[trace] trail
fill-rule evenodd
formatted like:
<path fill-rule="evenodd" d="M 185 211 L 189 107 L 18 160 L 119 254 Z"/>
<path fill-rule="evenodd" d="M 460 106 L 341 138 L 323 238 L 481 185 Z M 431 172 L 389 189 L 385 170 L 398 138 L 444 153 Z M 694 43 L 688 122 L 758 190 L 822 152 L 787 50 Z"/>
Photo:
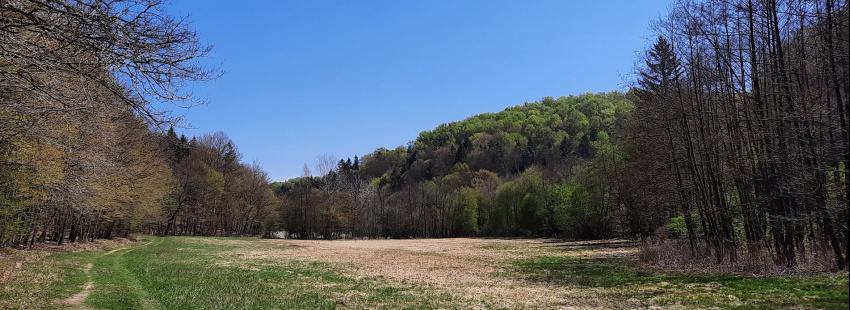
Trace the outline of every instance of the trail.
<path fill-rule="evenodd" d="M 114 271 L 127 275 L 127 282 L 124 283 L 127 289 L 134 295 L 139 298 L 141 305 L 141 309 L 158 309 L 162 308 L 161 304 L 155 299 L 151 297 L 131 271 L 124 266 L 118 259 L 130 251 L 118 253 L 112 261 L 114 267 Z M 124 249 L 116 249 L 104 255 L 108 255 Z M 142 247 L 150 245 L 153 242 L 151 241 L 138 247 Z"/>
<path fill-rule="evenodd" d="M 152 298 L 132 272 L 120 261 L 121 257 L 133 250 L 151 245 L 155 241 L 148 241 L 147 243 L 136 246 L 131 249 L 127 248 L 127 247 L 114 249 L 104 254 L 104 257 L 108 256 L 123 250 L 128 250 L 114 255 L 109 262 L 114 272 L 126 275 L 125 288 L 139 299 L 141 305 L 141 309 L 161 309 L 162 306 L 156 299 Z"/>
<path fill-rule="evenodd" d="M 89 296 L 94 283 L 93 284 L 92 278 L 90 272 L 93 266 L 93 263 L 87 263 L 84 269 L 84 271 L 88 279 L 87 283 L 84 285 L 83 290 L 76 294 L 62 301 L 61 303 L 66 305 L 73 306 L 77 309 L 89 309 L 82 304 L 88 296 Z"/>
<path fill-rule="evenodd" d="M 104 256 L 109 255 L 121 250 L 126 249 L 126 247 L 124 247 L 120 248 L 114 249 L 104 254 Z"/>
<path fill-rule="evenodd" d="M 63 300 L 62 304 L 70 305 L 75 306 L 81 306 L 77 309 L 87 309 L 86 307 L 82 306 L 84 301 L 91 294 L 91 290 L 94 285 L 91 274 L 91 270 L 93 267 L 93 263 L 87 263 L 85 266 L 84 271 L 88 279 L 82 290 L 78 293 L 64 300 Z M 122 247 L 111 250 L 103 255 L 104 256 L 109 255 L 116 252 L 120 250 L 126 249 L 126 247 Z"/>
<path fill-rule="evenodd" d="M 150 298 L 147 293 L 141 286 L 137 279 L 132 274 L 129 270 L 127 270 L 119 260 L 125 254 L 130 251 L 118 253 L 120 251 L 131 249 L 131 247 L 120 247 L 111 250 L 103 254 L 100 258 L 95 260 L 98 264 L 98 269 L 112 269 L 112 271 L 122 273 L 128 276 L 129 280 L 125 285 L 127 289 L 139 298 L 143 309 L 157 309 L 159 305 L 157 301 Z M 92 262 L 85 264 L 84 271 L 88 280 L 80 292 L 66 299 L 56 302 L 63 305 L 69 306 L 73 309 L 91 309 L 84 304 L 86 298 L 91 294 L 94 283 L 91 271 L 94 266 Z M 139 246 L 146 246 L 152 243 L 150 242 Z M 100 292 L 108 294 L 111 292 Z"/>

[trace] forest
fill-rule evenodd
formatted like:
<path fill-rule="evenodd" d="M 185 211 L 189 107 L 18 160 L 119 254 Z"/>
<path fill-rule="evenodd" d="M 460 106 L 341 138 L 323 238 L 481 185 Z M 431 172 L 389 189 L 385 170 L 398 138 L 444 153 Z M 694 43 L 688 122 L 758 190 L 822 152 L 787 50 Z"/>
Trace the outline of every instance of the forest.
<path fill-rule="evenodd" d="M 273 183 L 258 163 L 243 163 L 237 147 L 223 131 L 189 138 L 174 130 L 180 120 L 158 102 L 181 108 L 203 103 L 184 90 L 186 83 L 214 80 L 222 71 L 204 66 L 198 61 L 212 52 L 182 20 L 168 16 L 159 1 L 76 1 L 20 0 L 2 2 L 0 48 L 0 246 L 25 249 L 37 243 L 69 243 L 131 234 L 213 236 L 281 236 L 305 239 L 500 237 L 549 237 L 576 240 L 627 238 L 645 241 L 644 259 L 656 261 L 708 257 L 717 265 L 752 260 L 787 268 L 823 261 L 831 270 L 848 268 L 848 94 L 850 90 L 850 14 L 846 0 L 789 0 L 678 1 L 651 29 L 657 38 L 640 56 L 627 90 L 542 98 L 493 113 L 479 114 L 422 132 L 406 145 L 343 158 L 321 156 L 312 169 L 305 164 L 301 177 Z"/>
<path fill-rule="evenodd" d="M 210 54 L 211 47 L 199 43 L 198 35 L 187 28 L 186 21 L 167 16 L 160 1 L 37 1 L 2 1 L 0 52 L 0 222 L 0 245 L 27 249 L 37 242 L 71 242 L 123 236 L 136 232 L 166 235 L 185 232 L 228 235 L 254 235 L 262 231 L 267 212 L 276 202 L 265 173 L 258 166 L 241 163 L 237 148 L 223 132 L 190 138 L 180 137 L 167 125 L 179 122 L 169 111 L 154 103 L 170 103 L 177 108 L 203 104 L 183 89 L 186 83 L 208 81 L 220 75 L 218 69 L 201 67 L 199 60 Z M 175 225 L 179 213 L 181 222 L 191 226 Z"/>

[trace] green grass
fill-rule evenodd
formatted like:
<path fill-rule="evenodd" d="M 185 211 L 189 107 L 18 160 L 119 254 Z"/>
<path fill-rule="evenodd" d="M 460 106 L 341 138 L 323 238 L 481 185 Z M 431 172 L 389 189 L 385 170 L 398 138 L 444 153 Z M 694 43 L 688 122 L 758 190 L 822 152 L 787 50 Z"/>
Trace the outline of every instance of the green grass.
<path fill-rule="evenodd" d="M 580 258 L 561 256 L 541 256 L 536 258 L 517 260 L 512 275 L 525 278 L 530 281 L 582 288 L 602 288 L 610 297 L 626 299 L 631 298 L 645 302 L 647 306 L 670 305 L 682 305 L 690 307 L 719 307 L 729 309 L 771 309 L 804 306 L 829 309 L 848 309 L 848 273 L 844 272 L 806 276 L 789 276 L 755 277 L 732 274 L 702 274 L 668 271 L 642 268 L 627 260 L 610 258 Z"/>
<path fill-rule="evenodd" d="M 0 289 L 0 309 L 60 309 L 69 307 L 57 302 L 80 292 L 89 278 L 83 268 L 88 263 L 94 263 L 89 273 L 94 285 L 84 305 L 96 309 L 333 309 L 345 307 L 395 309 L 440 309 L 449 297 L 431 299 L 421 288 L 393 286 L 378 278 L 353 279 L 343 276 L 330 265 L 316 262 L 256 260 L 244 261 L 226 251 L 243 247 L 254 249 L 267 247 L 262 240 L 253 239 L 217 238 L 226 241 L 248 241 L 243 244 L 230 245 L 203 241 L 216 240 L 212 238 L 169 237 L 165 238 L 149 238 L 128 248 L 109 254 L 104 250 L 73 253 L 60 253 L 28 265 L 20 270 L 13 283 Z"/>
<path fill-rule="evenodd" d="M 112 309 L 119 309 L 123 308 L 138 309 L 151 308 L 152 301 L 148 298 L 135 276 L 130 270 L 125 267 L 125 261 L 122 256 L 127 250 L 119 250 L 119 251 L 101 256 L 95 260 L 95 264 L 91 271 L 92 279 L 96 285 L 93 289 L 90 296 L 86 300 L 87 304 L 97 308 Z"/>
<path fill-rule="evenodd" d="M 85 301 L 89 306 L 105 309 L 332 309 L 351 304 L 370 306 L 382 305 L 393 309 L 407 307 L 422 309 L 436 309 L 442 307 L 438 302 L 422 298 L 420 294 L 405 294 L 414 287 L 394 287 L 373 279 L 357 280 L 343 276 L 327 264 L 293 261 L 278 262 L 265 260 L 242 261 L 224 252 L 241 246 L 199 242 L 197 238 L 170 238 L 154 238 L 150 244 L 99 258 L 95 266 L 96 274 L 95 281 L 97 290 Z M 251 248 L 262 247 L 262 241 L 248 238 Z"/>

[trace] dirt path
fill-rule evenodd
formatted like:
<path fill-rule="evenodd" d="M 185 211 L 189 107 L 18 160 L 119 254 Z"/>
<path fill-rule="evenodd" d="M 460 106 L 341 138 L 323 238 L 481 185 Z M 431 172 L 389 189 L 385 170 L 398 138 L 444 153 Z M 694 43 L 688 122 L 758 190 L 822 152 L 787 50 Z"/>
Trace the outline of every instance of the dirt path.
<path fill-rule="evenodd" d="M 135 276 L 119 261 L 116 261 L 128 252 L 133 250 L 128 250 L 128 251 L 120 253 L 111 258 L 113 266 L 112 271 L 122 273 L 127 275 L 124 288 L 128 290 L 137 297 L 138 297 L 141 304 L 141 310 L 160 309 L 162 308 L 161 304 L 150 296 L 148 292 L 144 289 Z M 111 255 L 119 251 L 126 250 L 130 247 L 120 247 L 112 250 L 104 254 L 104 257 Z M 137 244 L 131 249 L 136 249 L 150 245 L 154 241 L 150 241 L 143 244 Z"/>
<path fill-rule="evenodd" d="M 93 267 L 93 263 L 87 263 L 84 268 L 84 271 L 88 280 L 80 292 L 66 299 L 63 299 L 57 303 L 69 306 L 75 309 L 90 309 L 84 305 L 85 299 L 91 294 L 91 290 L 94 285 L 91 274 L 91 270 Z M 121 247 L 109 251 L 102 256 L 110 255 L 118 251 L 123 250 L 128 248 L 126 247 Z"/>
<path fill-rule="evenodd" d="M 282 247 L 278 250 L 263 249 L 239 250 L 235 253 L 246 259 L 292 259 L 333 263 L 343 266 L 342 271 L 355 278 L 382 277 L 395 285 L 415 284 L 426 288 L 428 292 L 435 294 L 447 294 L 467 300 L 469 308 L 570 308 L 574 307 L 589 308 L 604 308 L 608 304 L 599 298 L 593 289 L 572 290 L 567 288 L 536 283 L 504 276 L 512 261 L 545 252 L 549 255 L 566 255 L 567 251 L 548 248 L 549 244 L 546 240 L 492 240 L 459 238 L 455 239 L 382 240 L 328 241 L 280 240 L 271 242 Z M 574 250 L 572 254 L 595 255 Z"/>
<path fill-rule="evenodd" d="M 121 250 L 126 249 L 126 247 L 121 247 L 123 248 L 118 248 L 111 250 L 108 252 L 103 255 L 109 255 Z"/>
<path fill-rule="evenodd" d="M 88 279 L 82 290 L 78 293 L 68 298 L 61 301 L 61 304 L 72 306 L 78 309 L 89 309 L 85 307 L 84 308 L 83 303 L 90 294 L 91 289 L 93 286 L 92 276 L 91 278 L 90 272 L 93 266 L 92 262 L 85 265 L 84 271 Z"/>

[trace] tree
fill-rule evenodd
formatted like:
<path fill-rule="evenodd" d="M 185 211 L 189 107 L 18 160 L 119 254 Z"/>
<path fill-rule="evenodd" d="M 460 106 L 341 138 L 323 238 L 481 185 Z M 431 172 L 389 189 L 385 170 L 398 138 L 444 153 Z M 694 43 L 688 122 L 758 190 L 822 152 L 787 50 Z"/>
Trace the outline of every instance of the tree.
<path fill-rule="evenodd" d="M 641 174 L 650 174 L 673 181 L 663 186 L 643 188 L 658 191 L 673 190 L 679 215 L 685 222 L 692 254 L 697 247 L 713 254 L 717 263 L 738 260 L 739 254 L 756 255 L 766 251 L 777 265 L 792 268 L 799 264 L 801 255 L 832 256 L 835 268 L 847 268 L 847 178 L 835 177 L 846 174 L 847 151 L 846 102 L 849 76 L 847 69 L 838 69 L 836 55 L 846 55 L 850 48 L 845 40 L 840 43 L 833 38 L 848 36 L 847 2 L 830 0 L 807 2 L 777 0 L 765 1 L 740 0 L 736 1 L 681 1 L 674 6 L 668 18 L 659 22 L 657 29 L 661 37 L 649 51 L 638 83 L 633 150 L 643 149 L 640 145 L 660 146 L 634 159 L 642 164 Z M 632 184 L 640 184 L 641 176 L 633 175 Z M 831 254 L 817 250 L 827 244 Z M 738 247 L 740 240 L 746 241 L 747 248 Z M 671 70 L 678 62 L 682 71 Z"/>
<path fill-rule="evenodd" d="M 20 0 L 0 2 L 0 147 L 3 151 L 0 157 L 0 209 L 15 231 L 0 226 L 0 245 L 32 243 L 36 240 L 61 242 L 109 237 L 115 232 L 125 233 L 142 227 L 160 214 L 159 203 L 169 185 L 169 166 L 164 164 L 149 132 L 149 125 L 159 125 L 176 121 L 168 112 L 154 107 L 151 102 L 171 102 L 180 107 L 188 107 L 198 102 L 182 89 L 186 83 L 212 79 L 218 75 L 217 69 L 204 69 L 199 60 L 210 52 L 210 48 L 200 44 L 197 35 L 189 29 L 184 19 L 175 19 L 164 13 L 161 1 L 87 1 Z M 176 135 L 167 134 L 171 145 L 176 145 Z"/>
<path fill-rule="evenodd" d="M 695 226 L 692 220 L 691 196 L 685 188 L 683 163 L 691 163 L 690 170 L 694 172 L 692 146 L 689 121 L 683 101 L 680 79 L 682 66 L 671 45 L 663 36 L 659 36 L 645 57 L 645 67 L 638 72 L 640 77 L 638 81 L 640 87 L 635 90 L 638 101 L 634 117 L 635 123 L 633 130 L 644 135 L 632 141 L 636 144 L 649 144 L 666 146 L 641 155 L 647 161 L 662 161 L 655 164 L 642 161 L 635 161 L 635 165 L 665 166 L 671 168 L 675 184 L 679 211 L 685 220 L 688 238 L 692 255 L 696 255 L 696 243 Z M 682 154 L 683 143 L 688 151 Z M 665 137 L 662 141 L 655 140 L 658 136 Z"/>
<path fill-rule="evenodd" d="M 78 94 L 91 91 L 65 83 L 58 79 L 84 80 L 119 98 L 114 104 L 122 104 L 157 124 L 174 121 L 166 112 L 153 107 L 149 102 L 154 101 L 179 104 L 196 100 L 182 88 L 189 82 L 210 80 L 218 76 L 217 69 L 205 69 L 198 60 L 209 55 L 211 47 L 200 44 L 198 35 L 190 30 L 185 19 L 176 19 L 164 12 L 162 0 L 127 0 L 111 1 L 103 0 L 57 1 L 43 0 L 3 1 L 0 7 L 3 13 L 0 25 L 4 35 L 0 37 L 0 63 L 4 68 L 0 80 L 5 87 L 1 91 L 5 94 L 25 94 L 44 104 L 39 112 L 58 113 L 79 109 Z M 3 100 L 0 106 L 22 109 L 11 102 Z"/>
<path fill-rule="evenodd" d="M 453 232 L 453 236 L 470 236 L 478 233 L 479 229 L 478 225 L 479 201 L 483 198 L 478 192 L 471 188 L 467 187 L 462 187 L 457 193 L 454 199 L 454 205 L 452 210 Z"/>

